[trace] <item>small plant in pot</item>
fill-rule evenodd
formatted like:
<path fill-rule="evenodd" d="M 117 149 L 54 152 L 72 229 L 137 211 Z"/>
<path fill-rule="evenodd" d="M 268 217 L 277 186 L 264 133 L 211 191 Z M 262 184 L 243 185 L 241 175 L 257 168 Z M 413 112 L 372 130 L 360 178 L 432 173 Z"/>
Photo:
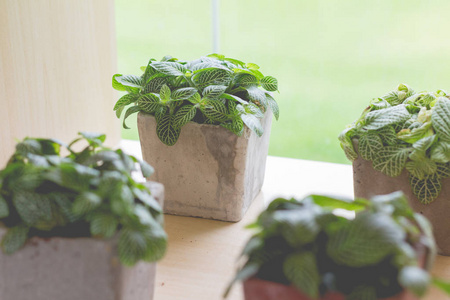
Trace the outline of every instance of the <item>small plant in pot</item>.
<path fill-rule="evenodd" d="M 274 77 L 263 75 L 256 64 L 244 62 L 217 54 L 213 54 L 193 61 L 183 61 L 167 56 L 160 61 L 150 59 L 147 66 L 142 68 L 143 74 L 139 76 L 117 74 L 113 76 L 112 84 L 114 88 L 127 93 L 117 101 L 114 108 L 119 118 L 124 109 L 129 105 L 124 117 L 124 125 L 126 129 L 125 119 L 132 114 L 139 112 L 138 119 L 139 135 L 144 159 L 156 168 L 155 179 L 165 185 L 167 193 L 164 209 L 167 213 L 232 221 L 239 221 L 254 198 L 259 193 L 264 177 L 272 114 L 278 119 L 279 108 L 271 92 L 278 90 L 278 82 Z"/>
<path fill-rule="evenodd" d="M 447 233 L 450 228 L 447 219 L 447 215 L 450 210 L 450 204 L 446 199 L 450 197 L 450 119 L 450 101 L 446 92 L 442 90 L 434 92 L 416 92 L 407 85 L 400 84 L 397 88 L 380 98 L 374 98 L 363 112 L 359 119 L 342 132 L 339 138 L 346 155 L 353 163 L 355 197 L 369 197 L 373 195 L 389 193 L 399 190 L 404 192 L 414 210 L 423 213 L 432 223 L 438 247 L 442 254 L 450 255 L 450 237 Z"/>
<path fill-rule="evenodd" d="M 435 256 L 435 246 L 429 222 L 422 215 L 413 212 L 402 193 L 398 192 L 389 195 L 377 196 L 370 200 L 360 199 L 353 201 L 323 196 L 313 195 L 300 201 L 293 199 L 275 199 L 250 227 L 257 230 L 245 247 L 242 254 L 244 261 L 235 279 L 244 282 L 245 300 L 301 300 L 318 299 L 336 300 L 417 299 L 424 294 L 432 281 L 428 272 Z M 446 286 L 443 282 L 436 280 L 441 287 Z"/>
<path fill-rule="evenodd" d="M 146 163 L 126 154 L 121 150 L 113 150 L 102 146 L 106 135 L 81 132 L 81 136 L 68 145 L 56 140 L 27 138 L 17 144 L 15 152 L 4 169 L 0 171 L 0 236 L 1 240 L 0 265 L 0 293 L 3 300 L 33 299 L 37 300 L 60 299 L 118 299 L 123 300 L 152 299 L 155 273 L 155 262 L 164 255 L 167 243 L 167 238 L 162 226 L 163 217 L 161 207 L 156 199 L 163 202 L 162 186 L 156 183 L 145 185 L 135 181 L 131 176 L 138 164 L 143 175 L 148 177 L 154 169 Z M 87 144 L 81 151 L 77 151 L 80 142 Z M 61 156 L 61 149 L 68 152 L 67 156 Z M 157 193 L 152 195 L 148 186 Z"/>

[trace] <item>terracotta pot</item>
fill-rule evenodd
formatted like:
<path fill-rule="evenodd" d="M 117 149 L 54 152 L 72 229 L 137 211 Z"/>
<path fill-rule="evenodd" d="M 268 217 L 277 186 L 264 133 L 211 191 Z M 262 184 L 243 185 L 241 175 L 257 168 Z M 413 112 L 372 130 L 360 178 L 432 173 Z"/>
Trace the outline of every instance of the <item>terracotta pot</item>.
<path fill-rule="evenodd" d="M 450 255 L 450 222 L 448 222 L 450 211 L 450 179 L 441 179 L 442 188 L 438 198 L 431 203 L 427 204 L 422 204 L 413 193 L 409 180 L 409 174 L 405 168 L 399 176 L 392 178 L 372 168 L 372 161 L 367 161 L 359 157 L 353 163 L 354 196 L 357 197 L 369 198 L 375 195 L 379 195 L 391 193 L 397 191 L 402 191 L 405 195 L 414 211 L 421 213 L 430 221 L 433 227 L 434 235 L 440 254 L 446 255 Z"/>
<path fill-rule="evenodd" d="M 346 297 L 342 294 L 337 292 L 330 292 L 318 299 L 313 299 L 302 293 L 294 287 L 285 285 L 279 283 L 252 278 L 245 281 L 243 285 L 244 287 L 244 292 L 245 300 L 281 300 L 279 299 L 288 300 L 345 300 Z M 392 297 L 380 299 L 381 300 L 417 300 L 419 299 L 408 291 L 404 291 L 401 293 Z"/>
<path fill-rule="evenodd" d="M 263 137 L 259 137 L 246 126 L 241 137 L 218 125 L 201 124 L 190 122 L 182 128 L 178 141 L 172 146 L 167 146 L 160 141 L 156 134 L 156 122 L 153 116 L 142 113 L 138 113 L 138 127 L 143 156 L 144 159 L 156 169 L 151 178 L 165 185 L 166 192 L 164 212 L 170 214 L 207 218 L 228 221 L 240 221 L 250 205 L 260 191 L 264 180 L 265 167 L 268 151 L 272 113 L 268 110 L 262 120 L 264 131 Z"/>
<path fill-rule="evenodd" d="M 0 249 L 0 300 L 51 300 L 55 299 L 74 300 L 86 299 L 105 300 L 153 300 L 156 263 L 140 262 L 132 267 L 126 267 L 120 264 L 117 251 L 118 238 L 107 239 L 54 237 L 50 238 L 32 237 L 24 247 L 12 255 L 5 255 Z M 164 187 L 157 183 L 148 183 L 153 195 L 162 205 L 164 197 Z M 0 239 L 7 230 L 0 227 Z"/>

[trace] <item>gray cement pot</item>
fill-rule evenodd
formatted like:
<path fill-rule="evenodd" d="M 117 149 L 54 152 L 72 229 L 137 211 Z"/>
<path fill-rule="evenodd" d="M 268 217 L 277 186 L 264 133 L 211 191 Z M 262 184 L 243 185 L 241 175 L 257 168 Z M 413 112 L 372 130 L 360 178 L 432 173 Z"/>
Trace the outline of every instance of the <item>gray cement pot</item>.
<path fill-rule="evenodd" d="M 450 179 L 441 179 L 442 189 L 437 199 L 429 204 L 422 204 L 413 193 L 409 180 L 409 174 L 405 168 L 399 176 L 392 178 L 372 168 L 372 161 L 367 161 L 359 157 L 353 163 L 354 193 L 355 197 L 360 197 L 369 198 L 375 195 L 379 195 L 391 193 L 397 191 L 402 191 L 408 199 L 414 211 L 419 212 L 429 219 L 433 227 L 435 239 L 439 249 L 439 253 L 445 255 L 450 255 L 450 224 L 449 220 L 450 210 Z"/>
<path fill-rule="evenodd" d="M 190 122 L 183 127 L 178 142 L 173 146 L 166 146 L 158 138 L 156 134 L 156 122 L 153 116 L 141 112 L 138 116 L 138 126 L 143 158 L 154 167 L 156 171 L 152 178 L 164 184 L 166 192 L 164 211 L 170 214 L 208 218 L 226 221 L 237 221 L 241 220 L 249 206 L 261 189 L 264 179 L 265 168 L 269 142 L 272 113 L 268 111 L 262 121 L 264 129 L 264 135 L 260 138 L 246 127 L 243 136 L 239 137 L 228 130 L 220 126 Z"/>
<path fill-rule="evenodd" d="M 107 240 L 91 238 L 64 238 L 60 237 L 48 238 L 33 237 L 21 250 L 10 256 L 3 254 L 0 250 L 0 300 L 136 300 L 153 300 L 156 264 L 141 262 L 132 267 L 125 267 L 120 264 L 117 252 L 117 238 Z M 162 185 L 157 183 L 150 183 L 151 192 L 161 204 L 164 197 L 164 189 Z M 0 238 L 5 232 L 5 228 L 0 228 Z"/>

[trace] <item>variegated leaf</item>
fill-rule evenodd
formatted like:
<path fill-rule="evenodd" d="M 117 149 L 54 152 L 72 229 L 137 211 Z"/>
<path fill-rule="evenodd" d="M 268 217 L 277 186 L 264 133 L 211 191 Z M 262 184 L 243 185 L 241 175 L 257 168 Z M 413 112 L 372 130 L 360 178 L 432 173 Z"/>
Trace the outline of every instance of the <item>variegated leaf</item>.
<path fill-rule="evenodd" d="M 144 88 L 143 94 L 153 93 L 159 93 L 161 89 L 161 87 L 165 84 L 167 84 L 167 78 L 161 77 L 157 77 L 159 78 L 155 78 L 149 81 Z"/>
<path fill-rule="evenodd" d="M 226 120 L 229 119 L 226 106 L 220 101 L 216 100 L 211 100 L 207 101 L 205 106 L 202 110 L 205 115 L 210 119 L 214 121 L 219 121 L 221 122 Z"/>
<path fill-rule="evenodd" d="M 277 91 L 278 89 L 278 83 L 277 79 L 271 76 L 265 76 L 265 77 L 261 79 L 261 83 L 262 87 L 268 91 Z"/>
<path fill-rule="evenodd" d="M 174 126 L 177 126 L 181 128 L 183 126 L 193 119 L 196 113 L 197 109 L 194 105 L 193 105 L 188 104 L 183 106 L 175 113 L 173 122 Z"/>
<path fill-rule="evenodd" d="M 363 134 L 359 139 L 358 146 L 358 151 L 362 158 L 366 160 L 373 160 L 383 148 L 383 144 L 381 139 L 377 134 L 373 133 Z"/>
<path fill-rule="evenodd" d="M 231 77 L 230 73 L 224 70 L 219 69 L 215 69 L 213 70 L 209 70 L 205 71 L 195 74 L 192 76 L 192 80 L 196 83 L 198 87 L 202 88 L 211 85 L 227 85 L 231 82 Z"/>
<path fill-rule="evenodd" d="M 249 114 L 242 114 L 241 117 L 242 120 L 245 124 L 249 128 L 253 131 L 260 137 L 262 136 L 264 131 L 260 121 L 256 116 Z"/>
<path fill-rule="evenodd" d="M 410 149 L 400 145 L 397 146 L 390 146 L 384 147 L 374 159 L 373 162 L 373 168 L 391 177 L 399 176 L 405 166 L 410 151 Z"/>
<path fill-rule="evenodd" d="M 443 141 L 439 141 L 436 145 L 430 152 L 430 156 L 432 160 L 441 163 L 446 163 L 450 161 L 450 143 Z"/>
<path fill-rule="evenodd" d="M 450 100 L 445 97 L 439 97 L 436 102 L 435 106 L 434 106 L 431 119 L 432 119 L 433 127 L 437 133 L 440 139 L 444 141 L 450 142 Z"/>
<path fill-rule="evenodd" d="M 185 66 L 179 63 L 175 62 L 169 62 L 165 61 L 167 62 L 152 62 L 151 65 L 155 70 L 166 75 L 175 76 L 183 76 L 186 71 L 186 70 Z"/>
<path fill-rule="evenodd" d="M 450 178 L 450 162 L 446 163 L 437 163 L 437 169 L 436 174 L 441 178 Z"/>
<path fill-rule="evenodd" d="M 434 174 L 437 170 L 437 164 L 425 156 L 418 160 L 414 161 L 410 161 L 406 163 L 405 167 L 408 171 L 411 174 L 419 179 L 423 179 L 429 175 Z"/>
<path fill-rule="evenodd" d="M 241 86 L 245 87 L 258 86 L 259 84 L 259 80 L 252 74 L 242 73 L 235 76 L 235 82 Z"/>
<path fill-rule="evenodd" d="M 284 273 L 289 281 L 300 290 L 312 298 L 317 298 L 319 291 L 320 278 L 315 255 L 311 252 L 301 252 L 289 255 L 285 260 L 283 264 L 283 269 Z"/>
<path fill-rule="evenodd" d="M 130 75 L 122 75 L 124 76 L 119 76 L 115 77 L 115 80 L 121 84 L 128 87 L 137 88 L 141 88 L 142 86 L 142 79 L 140 76 Z"/>
<path fill-rule="evenodd" d="M 358 157 L 358 155 L 355 150 L 352 141 L 351 136 L 355 129 L 353 128 L 347 128 L 341 132 L 339 136 L 339 140 L 341 145 L 342 150 L 343 149 L 346 156 L 350 161 L 355 161 Z"/>
<path fill-rule="evenodd" d="M 138 103 L 139 108 L 143 111 L 150 114 L 154 113 L 157 108 L 161 105 L 160 100 L 155 94 L 149 93 L 150 94 L 143 95 L 139 98 Z"/>
<path fill-rule="evenodd" d="M 372 111 L 366 114 L 365 119 L 365 124 L 364 129 L 369 130 L 376 130 L 380 129 L 384 127 L 404 122 L 411 117 L 404 105 L 398 105 L 393 107 L 382 110 L 378 110 Z"/>
<path fill-rule="evenodd" d="M 265 93 L 267 102 L 267 106 L 272 110 L 273 115 L 274 115 L 276 120 L 280 119 L 279 118 L 279 109 L 278 105 L 276 101 L 269 93 Z"/>
<path fill-rule="evenodd" d="M 210 99 L 216 99 L 220 97 L 225 91 L 227 88 L 227 86 L 219 85 L 212 85 L 204 88 L 202 92 L 203 97 Z"/>
<path fill-rule="evenodd" d="M 435 200 L 438 196 L 441 190 L 441 183 L 440 178 L 437 174 L 433 174 L 428 176 L 423 179 L 420 179 L 411 175 L 410 176 L 410 181 L 413 192 L 422 204 L 426 204 L 430 203 Z"/>
<path fill-rule="evenodd" d="M 172 91 L 171 98 L 174 100 L 186 100 L 193 96 L 196 92 L 197 94 L 197 88 L 187 87 L 185 88 L 180 88 L 176 90 Z"/>
<path fill-rule="evenodd" d="M 384 143 L 388 145 L 394 145 L 398 143 L 398 140 L 397 135 L 393 127 L 391 126 L 386 126 L 376 131 L 377 134 L 379 135 L 383 142 Z"/>
<path fill-rule="evenodd" d="M 156 129 L 158 138 L 165 144 L 169 146 L 170 146 L 174 145 L 177 141 L 179 137 L 181 131 L 180 127 L 176 126 L 174 123 L 174 118 L 173 116 L 169 114 L 164 114 L 166 115 L 161 116 L 157 123 L 157 125 Z"/>

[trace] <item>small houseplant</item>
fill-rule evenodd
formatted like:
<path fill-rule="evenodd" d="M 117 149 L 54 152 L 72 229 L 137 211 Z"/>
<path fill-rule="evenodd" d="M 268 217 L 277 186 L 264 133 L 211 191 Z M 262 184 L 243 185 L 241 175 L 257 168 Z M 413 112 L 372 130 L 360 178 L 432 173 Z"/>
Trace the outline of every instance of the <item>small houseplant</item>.
<path fill-rule="evenodd" d="M 263 75 L 256 64 L 244 62 L 217 54 L 213 54 L 193 61 L 180 61 L 169 56 L 164 57 L 161 61 L 150 59 L 141 76 L 117 74 L 113 76 L 112 84 L 115 89 L 128 92 L 116 102 L 114 109 L 119 117 L 127 106 L 131 105 L 125 112 L 124 121 L 130 115 L 138 112 L 138 128 L 144 158 L 157 169 L 155 179 L 165 185 L 167 193 L 164 210 L 168 213 L 233 221 L 240 220 L 248 207 L 259 191 L 263 182 L 270 130 L 271 112 L 278 120 L 279 108 L 271 93 L 278 90 L 278 81 L 273 77 Z"/>
<path fill-rule="evenodd" d="M 415 210 L 422 213 L 429 218 L 433 226 L 438 247 L 443 254 L 450 254 L 450 238 L 447 233 L 449 229 L 447 218 L 447 214 L 450 210 L 450 204 L 446 200 L 450 195 L 449 183 L 450 171 L 450 107 L 450 101 L 446 92 L 441 90 L 432 93 L 428 92 L 416 92 L 407 85 L 400 84 L 397 88 L 380 98 L 374 98 L 358 119 L 340 134 L 341 145 L 349 159 L 353 161 L 355 197 L 368 197 L 378 194 L 383 194 L 399 190 L 404 192 Z"/>
<path fill-rule="evenodd" d="M 1 276 L 0 292 L 3 299 L 147 299 L 153 298 L 154 264 L 143 262 L 154 262 L 163 257 L 168 239 L 162 227 L 162 209 L 146 186 L 133 180 L 131 174 L 139 163 L 143 176 L 149 176 L 154 170 L 146 163 L 126 154 L 121 150 L 112 150 L 102 146 L 106 135 L 81 132 L 81 136 L 68 145 L 53 139 L 43 139 L 27 138 L 17 144 L 15 152 L 4 169 L 0 171 L 0 233 L 2 254 L 0 254 Z M 87 144 L 80 152 L 73 145 L 82 141 Z M 61 147 L 69 151 L 66 157 L 61 156 Z"/>
<path fill-rule="evenodd" d="M 245 300 L 270 300 L 274 299 L 297 300 L 320 299 L 337 300 L 416 299 L 424 294 L 432 281 L 428 272 L 435 256 L 434 243 L 429 222 L 421 215 L 413 212 L 401 192 L 375 197 L 369 201 L 361 198 L 354 201 L 315 195 L 310 196 L 300 201 L 293 199 L 275 199 L 250 227 L 257 230 L 243 250 L 244 263 L 234 280 L 244 281 Z M 356 212 L 356 217 L 348 212 Z M 443 283 L 439 281 L 441 288 Z"/>

